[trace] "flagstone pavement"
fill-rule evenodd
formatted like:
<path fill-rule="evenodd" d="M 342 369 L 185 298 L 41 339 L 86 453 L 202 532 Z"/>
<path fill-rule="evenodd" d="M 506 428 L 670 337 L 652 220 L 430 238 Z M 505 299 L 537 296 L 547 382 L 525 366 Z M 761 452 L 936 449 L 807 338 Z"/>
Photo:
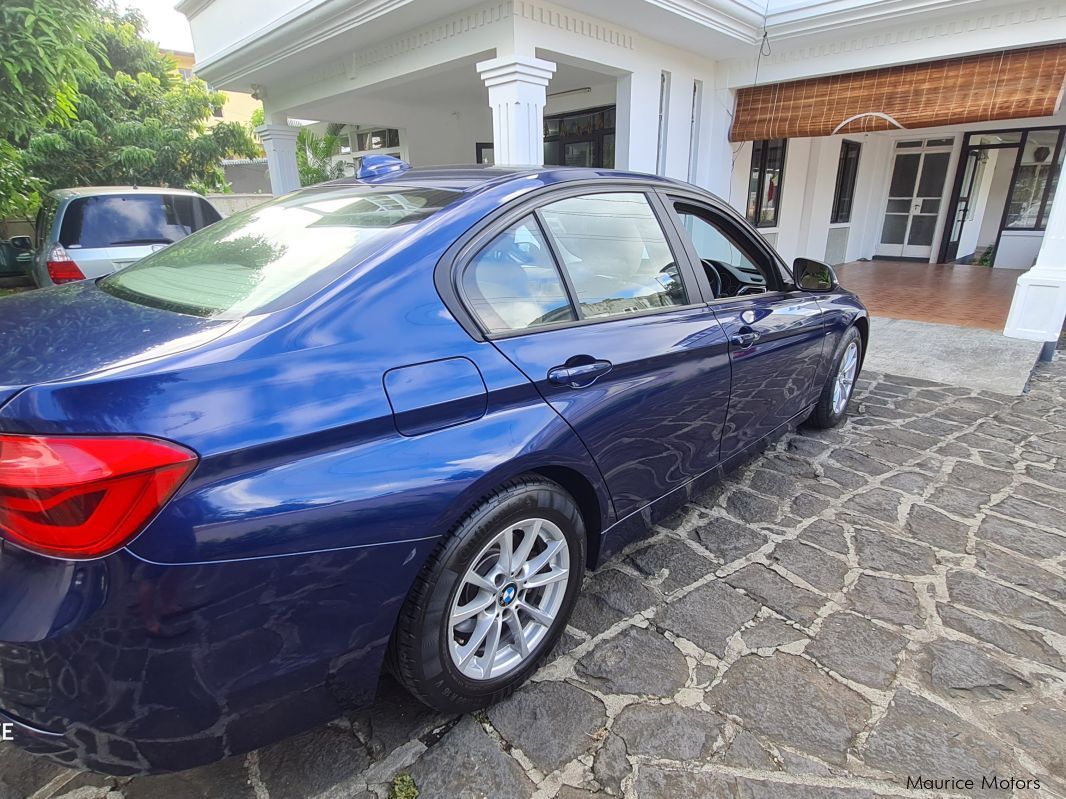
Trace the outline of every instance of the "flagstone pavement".
<path fill-rule="evenodd" d="M 898 796 L 1066 797 L 1066 357 L 1036 370 L 1028 395 L 1011 397 L 879 374 L 864 375 L 847 424 L 833 431 L 801 430 L 788 436 L 588 578 L 569 628 L 551 660 L 512 699 L 473 715 L 450 719 L 423 709 L 386 677 L 374 707 L 246 756 L 175 775 L 120 779 L 70 772 L 0 744 L 0 799 L 237 799 L 403 796 L 396 776 L 409 774 L 420 797 L 748 797 L 852 799 Z"/>

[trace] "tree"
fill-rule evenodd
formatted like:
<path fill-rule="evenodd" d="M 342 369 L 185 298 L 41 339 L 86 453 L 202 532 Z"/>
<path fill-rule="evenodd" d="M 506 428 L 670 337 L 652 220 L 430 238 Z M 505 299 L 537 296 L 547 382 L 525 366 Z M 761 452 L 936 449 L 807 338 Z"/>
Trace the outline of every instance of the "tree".
<path fill-rule="evenodd" d="M 32 136 L 23 154 L 24 169 L 41 181 L 43 189 L 81 185 L 136 184 L 194 188 L 203 192 L 224 191 L 227 186 L 220 159 L 230 156 L 252 157 L 257 152 L 254 141 L 242 124 L 219 123 L 209 128 L 206 124 L 226 96 L 210 90 L 201 80 L 183 81 L 176 73 L 172 59 L 160 53 L 155 44 L 142 38 L 144 19 L 135 11 L 120 12 L 112 6 L 98 10 L 93 27 L 95 74 L 89 74 L 78 85 L 76 118 L 66 125 L 51 124 Z"/>
<path fill-rule="evenodd" d="M 45 124 L 63 125 L 76 115 L 78 76 L 92 76 L 98 71 L 98 62 L 94 57 L 93 21 L 97 12 L 92 0 L 4 0 L 0 5 L 0 218 L 10 215 L 25 216 L 37 205 L 42 184 L 28 172 L 20 147 L 38 127 Z"/>
<path fill-rule="evenodd" d="M 343 123 L 329 123 L 323 135 L 316 134 L 308 127 L 301 128 L 298 135 L 296 154 L 301 186 L 306 186 L 340 178 L 344 175 L 344 163 L 332 161 L 332 156 L 337 152 L 340 134 L 344 127 Z"/>
<path fill-rule="evenodd" d="M 14 146 L 24 141 L 39 124 L 61 123 L 75 116 L 79 76 L 92 76 L 98 70 L 92 26 L 97 13 L 93 0 L 5 0 L 0 5 L 0 137 Z"/>

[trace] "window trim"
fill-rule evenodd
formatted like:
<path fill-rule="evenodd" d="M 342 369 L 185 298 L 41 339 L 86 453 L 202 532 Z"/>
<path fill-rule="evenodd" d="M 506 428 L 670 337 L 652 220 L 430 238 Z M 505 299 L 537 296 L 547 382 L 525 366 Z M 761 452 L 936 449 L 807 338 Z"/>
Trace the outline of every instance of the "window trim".
<path fill-rule="evenodd" d="M 677 235 L 676 222 L 664 212 L 658 184 L 596 181 L 554 184 L 537 191 L 500 211 L 451 246 L 438 263 L 434 276 L 438 292 L 459 323 L 475 340 L 488 341 L 533 335 L 563 329 L 614 323 L 630 319 L 702 308 L 706 306 L 705 293 L 692 266 L 691 259 L 683 240 Z M 612 194 L 616 193 L 638 193 L 644 195 L 661 229 L 676 263 L 689 300 L 685 305 L 666 306 L 606 317 L 582 317 L 569 275 L 559 260 L 552 237 L 547 235 L 538 211 L 544 206 L 560 200 L 593 194 Z M 474 258 L 497 236 L 517 221 L 531 213 L 535 214 L 572 303 L 578 317 L 576 321 L 564 321 L 526 329 L 497 332 L 487 331 L 471 306 L 463 286 L 463 275 Z"/>
<path fill-rule="evenodd" d="M 788 138 L 782 139 L 763 139 L 753 143 L 751 162 L 748 173 L 748 191 L 750 191 L 751 174 L 755 167 L 756 144 L 761 145 L 760 155 L 758 167 L 759 173 L 759 179 L 756 192 L 755 219 L 746 220 L 758 229 L 770 229 L 779 227 L 785 172 L 787 165 Z M 759 222 L 764 199 L 763 195 L 769 148 L 769 142 L 781 141 L 781 178 L 777 188 L 777 195 L 772 222 L 764 223 Z"/>
<path fill-rule="evenodd" d="M 486 242 L 467 259 L 457 273 L 457 278 L 461 297 L 467 310 L 486 336 L 497 338 L 518 332 L 526 332 L 572 324 L 583 319 L 569 275 L 560 266 L 561 262 L 552 240 L 547 233 L 547 228 L 539 212 L 539 208 L 535 208 L 515 219 Z M 512 330 L 504 329 L 490 331 L 481 315 L 475 311 L 470 292 L 466 288 L 467 276 L 479 257 L 498 237 L 526 219 L 530 219 L 547 248 L 546 254 L 553 266 L 568 303 L 573 319 Z"/>
<path fill-rule="evenodd" d="M 862 144 L 858 141 L 842 139 L 838 163 L 833 202 L 831 207 L 830 218 L 830 224 L 850 224 L 854 208 L 855 192 L 861 156 Z M 854 161 L 855 167 L 852 173 L 848 192 L 850 199 L 846 216 L 840 213 L 840 204 L 843 193 L 843 170 L 849 150 L 854 152 Z"/>

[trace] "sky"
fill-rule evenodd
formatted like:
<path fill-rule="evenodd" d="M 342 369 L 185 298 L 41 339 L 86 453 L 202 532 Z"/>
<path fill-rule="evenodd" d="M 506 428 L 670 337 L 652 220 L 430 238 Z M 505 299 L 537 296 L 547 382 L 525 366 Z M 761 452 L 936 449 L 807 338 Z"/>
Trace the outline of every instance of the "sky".
<path fill-rule="evenodd" d="M 173 8 L 177 0 L 119 0 L 122 7 L 139 9 L 147 20 L 147 38 L 157 41 L 162 48 L 191 52 L 193 49 L 191 35 L 187 19 Z"/>

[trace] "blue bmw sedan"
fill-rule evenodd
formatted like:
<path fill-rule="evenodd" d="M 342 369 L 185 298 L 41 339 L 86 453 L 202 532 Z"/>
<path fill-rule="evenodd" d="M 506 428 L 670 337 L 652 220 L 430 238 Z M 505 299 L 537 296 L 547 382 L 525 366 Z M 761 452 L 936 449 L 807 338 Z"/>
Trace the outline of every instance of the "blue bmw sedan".
<path fill-rule="evenodd" d="M 652 176 L 590 169 L 410 168 L 400 160 L 368 158 L 359 178 L 314 186 L 229 218 L 110 276 L 0 300 L 0 717 L 23 747 L 67 764 L 119 775 L 177 770 L 256 748 L 370 702 L 386 666 L 420 700 L 440 710 L 465 711 L 497 701 L 520 686 L 552 650 L 576 601 L 585 574 L 787 428 L 802 422 L 828 428 L 843 420 L 870 330 L 865 309 L 824 264 L 800 258 L 791 268 L 726 204 L 692 186 Z"/>

